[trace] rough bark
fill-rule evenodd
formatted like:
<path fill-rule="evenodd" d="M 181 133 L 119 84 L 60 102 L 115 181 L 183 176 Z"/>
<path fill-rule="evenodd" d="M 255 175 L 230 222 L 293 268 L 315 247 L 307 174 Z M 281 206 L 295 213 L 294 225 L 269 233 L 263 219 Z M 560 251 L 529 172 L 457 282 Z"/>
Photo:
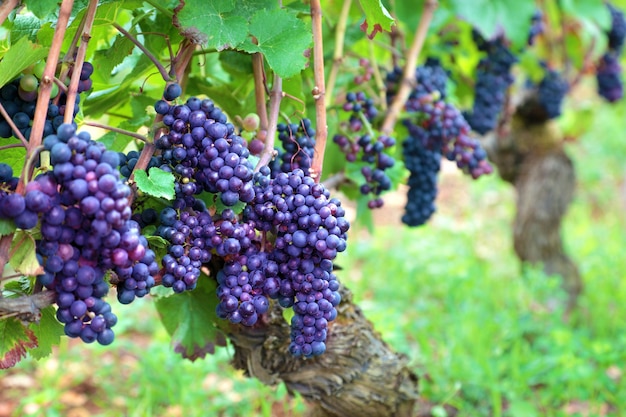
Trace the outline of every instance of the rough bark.
<path fill-rule="evenodd" d="M 290 329 L 282 314 L 282 309 L 276 308 L 271 311 L 267 323 L 253 328 L 233 327 L 228 336 L 235 347 L 234 366 L 270 385 L 283 381 L 291 392 L 297 391 L 312 404 L 310 416 L 320 417 L 358 416 L 363 417 L 405 417 L 423 415 L 428 406 L 418 403 L 418 376 L 407 366 L 408 358 L 392 351 L 354 303 L 348 289 L 342 288 L 342 301 L 338 309 L 339 315 L 329 327 L 326 353 L 314 359 L 301 359 L 292 357 L 287 350 L 290 336 Z"/>
<path fill-rule="evenodd" d="M 500 129 L 500 135 L 493 135 L 486 140 L 486 149 L 490 158 L 495 164 L 501 177 L 515 186 L 517 193 L 517 210 L 514 223 L 514 250 L 523 263 L 541 265 L 548 275 L 559 275 L 562 279 L 562 285 L 567 294 L 567 312 L 574 308 L 583 286 L 578 268 L 565 252 L 561 235 L 561 226 L 562 220 L 573 197 L 575 186 L 575 174 L 572 162 L 563 149 L 562 136 L 555 123 L 547 120 L 536 119 L 536 112 L 532 111 L 532 98 L 520 107 L 521 111 L 515 115 L 509 125 Z"/>

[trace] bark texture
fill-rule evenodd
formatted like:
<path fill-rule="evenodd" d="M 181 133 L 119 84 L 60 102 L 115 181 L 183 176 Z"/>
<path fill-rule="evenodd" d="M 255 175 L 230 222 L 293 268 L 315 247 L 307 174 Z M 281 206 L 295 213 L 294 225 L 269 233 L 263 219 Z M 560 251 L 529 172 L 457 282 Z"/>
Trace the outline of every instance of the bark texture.
<path fill-rule="evenodd" d="M 310 416 L 317 417 L 357 416 L 362 417 L 405 417 L 423 415 L 428 406 L 418 403 L 418 376 L 407 366 L 408 358 L 392 351 L 365 317 L 359 307 L 353 303 L 348 289 L 342 288 L 342 301 L 339 306 L 337 319 L 329 325 L 327 351 L 319 357 L 311 359 L 294 358 L 289 353 L 290 327 L 283 317 L 281 308 L 272 309 L 265 324 L 251 328 L 233 327 L 228 336 L 235 347 L 234 366 L 270 385 L 283 381 L 289 390 L 298 392 L 312 404 Z"/>
<path fill-rule="evenodd" d="M 515 115 L 509 125 L 500 131 L 500 135 L 493 135 L 487 139 L 486 148 L 491 161 L 495 163 L 501 177 L 515 186 L 517 193 L 517 210 L 514 223 L 514 248 L 519 258 L 525 263 L 541 265 L 547 274 L 558 275 L 562 278 L 562 285 L 568 296 L 566 307 L 568 311 L 575 307 L 583 286 L 578 268 L 565 252 L 561 235 L 561 222 L 572 200 L 575 188 L 575 177 L 574 168 L 571 160 L 564 151 L 562 137 L 555 123 L 547 120 L 528 119 L 528 105 L 520 107 L 526 112 Z"/>

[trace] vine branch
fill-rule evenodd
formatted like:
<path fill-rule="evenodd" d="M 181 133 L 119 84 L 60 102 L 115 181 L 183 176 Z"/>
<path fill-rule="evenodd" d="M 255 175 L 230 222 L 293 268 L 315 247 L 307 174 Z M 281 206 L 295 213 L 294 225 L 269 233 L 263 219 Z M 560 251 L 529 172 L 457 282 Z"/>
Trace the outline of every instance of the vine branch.
<path fill-rule="evenodd" d="M 427 0 L 424 4 L 423 11 L 410 49 L 407 55 L 402 80 L 400 87 L 388 111 L 381 128 L 381 133 L 388 135 L 391 134 L 398 118 L 410 93 L 411 89 L 418 57 L 423 47 L 431 21 L 438 4 L 438 0 Z"/>
<path fill-rule="evenodd" d="M 146 143 L 146 137 L 140 134 L 119 128 L 94 122 L 84 122 L 83 124 L 85 125 L 103 129 L 122 134 L 139 140 Z"/>
<path fill-rule="evenodd" d="M 325 96 L 324 62 L 323 49 L 322 14 L 320 0 L 311 0 L 310 6 L 313 38 L 314 78 L 315 85 L 312 92 L 315 100 L 316 122 L 316 142 L 311 169 L 311 175 L 318 183 L 322 173 L 324 156 L 328 132 L 326 115 Z"/>
<path fill-rule="evenodd" d="M 4 0 L 0 6 L 0 25 L 2 25 L 7 18 L 10 13 L 17 7 L 20 2 L 20 0 Z"/>
<path fill-rule="evenodd" d="M 52 305 L 54 302 L 56 294 L 54 291 L 44 291 L 28 296 L 24 296 L 16 298 L 6 298 L 0 297 L 0 319 L 6 316 L 17 316 L 22 320 L 33 322 L 38 321 L 41 315 L 40 311 L 46 307 Z"/>
<path fill-rule="evenodd" d="M 280 105 L 283 93 L 282 90 L 282 79 L 278 75 L 274 74 L 274 79 L 270 93 L 269 116 L 267 134 L 264 143 L 264 147 L 257 165 L 255 171 L 268 164 L 272 159 L 274 155 L 274 143 L 278 119 L 280 112 Z"/>
<path fill-rule="evenodd" d="M 152 61 L 165 81 L 170 81 L 171 79 L 167 71 L 157 58 L 142 44 L 129 32 L 127 31 L 117 23 L 113 23 L 113 26 L 122 34 L 133 43 L 144 53 L 146 57 Z"/>
<path fill-rule="evenodd" d="M 88 43 L 91 37 L 91 31 L 98 4 L 98 0 L 90 0 L 89 6 L 85 15 L 83 30 L 80 36 L 80 44 L 77 51 L 69 86 L 67 91 L 66 108 L 64 115 L 64 123 L 72 123 L 74 116 L 74 110 L 76 99 L 78 92 L 78 85 L 80 81 L 81 71 L 85 58 Z"/>
<path fill-rule="evenodd" d="M 335 31 L 335 48 L 333 56 L 333 61 L 328 80 L 327 89 L 328 93 L 325 97 L 325 104 L 328 108 L 332 103 L 333 92 L 336 80 L 343 58 L 343 52 L 348 18 L 352 0 L 345 0 L 343 4 Z"/>
<path fill-rule="evenodd" d="M 260 120 L 258 139 L 264 141 L 266 140 L 269 123 L 266 103 L 266 79 L 263 62 L 263 55 L 260 53 L 254 53 L 252 57 L 253 72 L 254 76 L 256 110 Z"/>

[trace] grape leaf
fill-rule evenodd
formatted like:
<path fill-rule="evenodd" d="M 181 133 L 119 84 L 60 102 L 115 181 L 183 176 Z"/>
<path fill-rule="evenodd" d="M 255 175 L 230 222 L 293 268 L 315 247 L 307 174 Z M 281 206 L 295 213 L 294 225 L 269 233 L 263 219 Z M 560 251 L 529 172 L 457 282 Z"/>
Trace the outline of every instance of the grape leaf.
<path fill-rule="evenodd" d="M 13 170 L 13 175 L 18 178 L 21 174 L 21 173 L 26 157 L 26 152 L 25 148 L 19 147 L 13 148 L 5 149 L 0 152 L 1 156 L 0 158 L 2 162 L 10 166 Z M 3 139 L 3 144 L 19 143 L 19 139 L 9 138 L 7 139 Z"/>
<path fill-rule="evenodd" d="M 65 334 L 64 331 L 63 325 L 56 319 L 54 307 L 49 306 L 41 310 L 41 317 L 39 323 L 31 323 L 29 327 L 37 339 L 38 346 L 28 352 L 36 359 L 40 359 L 49 356 L 52 351 L 52 347 L 60 344 L 61 336 Z"/>
<path fill-rule="evenodd" d="M 161 197 L 170 200 L 174 198 L 174 177 L 172 173 L 166 172 L 156 167 L 149 168 L 148 175 L 144 170 L 139 170 L 134 173 L 134 178 L 137 184 L 139 190 L 149 195 L 156 197 Z"/>
<path fill-rule="evenodd" d="M 395 21 L 383 4 L 381 0 L 359 0 L 362 9 L 365 15 L 365 20 L 361 27 L 371 40 L 373 39 L 377 32 L 387 31 L 391 31 L 391 28 Z"/>
<path fill-rule="evenodd" d="M 16 230 L 16 228 L 12 220 L 4 219 L 0 219 L 0 237 L 8 235 L 12 233 Z"/>
<path fill-rule="evenodd" d="M 38 31 L 41 27 L 41 21 L 34 16 L 29 14 L 18 14 L 13 22 L 13 25 L 11 29 L 11 39 L 14 44 L 19 40 L 23 38 L 27 38 L 31 40 L 35 40 Z"/>
<path fill-rule="evenodd" d="M 216 0 L 209 2 L 202 0 L 181 0 L 182 8 L 174 15 L 174 24 L 179 28 L 181 35 L 195 40 L 209 48 L 213 48 L 219 51 L 235 47 L 245 40 L 248 32 L 246 19 L 234 13 L 236 5 L 234 0 Z"/>
<path fill-rule="evenodd" d="M 193 360 L 202 357 L 211 352 L 219 341 L 219 333 L 214 324 L 217 318 L 215 310 L 217 299 L 215 292 L 215 281 L 202 274 L 199 279 L 197 289 L 157 299 L 155 303 L 163 325 L 172 338 L 172 343 L 183 357 Z"/>
<path fill-rule="evenodd" d="M 58 9 L 58 0 L 29 0 L 25 2 L 28 9 L 30 11 L 36 16 L 42 19 L 46 17 L 50 14 Z"/>
<path fill-rule="evenodd" d="M 30 234 L 22 230 L 18 230 L 14 236 L 11 248 L 11 255 L 9 261 L 12 268 L 16 271 L 26 275 L 38 275 L 43 273 L 43 269 L 36 257 L 35 245 L 35 241 Z"/>
<path fill-rule="evenodd" d="M 281 77 L 287 78 L 300 72 L 306 66 L 308 59 L 305 53 L 312 43 L 311 27 L 283 8 L 276 10 L 259 10 L 252 18 L 250 24 L 250 33 L 256 40 L 256 44 L 247 39 L 239 48 L 249 53 L 261 52 L 265 57 L 270 67 Z"/>
<path fill-rule="evenodd" d="M 14 317 L 0 320 L 0 369 L 6 369 L 15 366 L 26 354 L 26 349 L 37 348 L 37 341 L 33 332 L 25 327 L 18 319 Z"/>
<path fill-rule="evenodd" d="M 453 6 L 457 14 L 477 28 L 487 39 L 494 37 L 499 31 L 503 31 L 516 48 L 522 47 L 526 44 L 529 30 L 531 25 L 531 18 L 537 8 L 534 2 L 522 2 L 515 0 L 479 0 L 474 2 L 460 1 L 455 1 Z"/>
<path fill-rule="evenodd" d="M 24 37 L 11 46 L 0 62 L 0 87 L 17 77 L 24 69 L 46 57 L 48 49 L 32 43 L 28 39 Z"/>

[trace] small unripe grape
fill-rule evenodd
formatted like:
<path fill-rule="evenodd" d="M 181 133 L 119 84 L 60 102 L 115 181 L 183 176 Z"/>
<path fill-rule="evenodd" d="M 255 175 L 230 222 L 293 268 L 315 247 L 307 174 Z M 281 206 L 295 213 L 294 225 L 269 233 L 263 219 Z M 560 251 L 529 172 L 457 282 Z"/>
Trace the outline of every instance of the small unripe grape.
<path fill-rule="evenodd" d="M 31 92 L 36 91 L 39 85 L 39 83 L 36 76 L 32 75 L 33 74 L 28 74 L 23 76 L 20 80 L 20 85 L 21 89 L 25 92 Z"/>
<path fill-rule="evenodd" d="M 244 117 L 242 121 L 242 126 L 245 131 L 251 132 L 256 131 L 259 127 L 260 123 L 260 119 L 258 115 L 255 113 L 250 113 Z"/>

